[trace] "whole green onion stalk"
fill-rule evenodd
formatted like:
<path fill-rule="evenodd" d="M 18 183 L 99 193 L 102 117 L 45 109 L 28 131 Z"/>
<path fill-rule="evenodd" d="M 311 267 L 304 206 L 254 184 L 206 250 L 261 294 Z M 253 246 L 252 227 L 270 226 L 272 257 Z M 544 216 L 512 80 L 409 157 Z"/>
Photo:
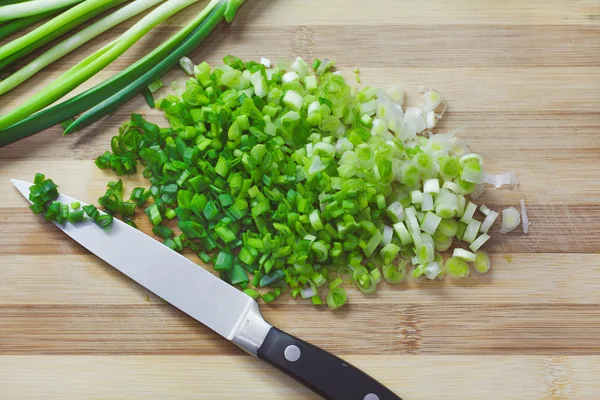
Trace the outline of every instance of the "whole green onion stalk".
<path fill-rule="evenodd" d="M 84 0 L 33 0 L 22 3 L 0 6 L 0 21 L 6 21 L 30 16 L 58 9 L 78 3 L 80 3 Z"/>
<path fill-rule="evenodd" d="M 222 20 L 226 9 L 224 2 L 209 14 L 192 33 L 187 40 L 179 46 L 167 57 L 145 74 L 115 94 L 84 113 L 65 129 L 64 134 L 68 134 L 76 132 L 90 125 L 102 117 L 115 111 L 121 106 L 143 91 L 171 69 L 178 64 L 181 58 L 195 49 L 214 29 Z"/>
<path fill-rule="evenodd" d="M 5 129 L 0 129 L 0 147 L 9 144 L 69 119 L 82 112 L 87 110 L 120 91 L 159 64 L 184 42 L 192 38 L 194 31 L 206 20 L 211 20 L 214 13 L 220 14 L 219 21 L 223 18 L 228 22 L 232 21 L 237 11 L 245 0 L 212 0 L 206 8 L 183 28 L 170 38 L 144 57 L 110 78 L 90 89 L 63 102 L 38 112 L 24 119 Z M 218 24 L 207 24 L 206 35 Z M 198 32 L 196 38 L 200 37 L 204 33 Z M 194 47 L 190 47 L 186 50 L 191 52 Z"/>
<path fill-rule="evenodd" d="M 84 2 L 80 3 L 28 33 L 0 47 L 0 61 L 43 38 L 61 27 L 78 18 L 98 8 L 112 2 L 109 0 L 87 0 Z"/>
<path fill-rule="evenodd" d="M 163 1 L 164 0 L 137 0 L 96 22 L 60 43 L 31 62 L 4 80 L 0 82 L 0 95 L 8 92 L 22 83 L 50 64 L 84 44 L 100 34 L 128 19 Z"/>
<path fill-rule="evenodd" d="M 59 10 L 55 10 L 44 13 L 34 15 L 29 17 L 21 18 L 4 23 L 0 23 L 0 40 L 1 40 L 10 35 L 36 23 L 49 17 L 55 16 L 63 10 L 61 9 Z"/>
<path fill-rule="evenodd" d="M 68 32 L 103 13 L 108 10 L 122 4 L 129 0 L 113 0 L 85 14 L 78 17 L 59 27 L 50 33 L 36 40 L 28 45 L 6 57 L 0 61 L 0 71 L 36 50 L 62 36 Z M 49 16 L 57 15 L 56 11 L 49 13 L 41 14 L 37 16 L 25 18 L 10 22 L 6 26 L 7 29 L 11 24 L 20 25 L 11 28 L 14 32 Z M 0 27 L 0 39 L 2 36 L 2 30 L 6 27 Z M 25 20 L 39 18 L 28 22 L 25 26 Z M 61 13 L 64 9 L 59 11 Z M 21 25 L 16 23 L 22 23 Z"/>
<path fill-rule="evenodd" d="M 0 118 L 0 130 L 8 127 L 59 99 L 96 74 L 122 54 L 153 28 L 184 8 L 199 0 L 170 0 L 152 11 L 117 39 L 88 57 L 73 67 L 12 112 Z"/>

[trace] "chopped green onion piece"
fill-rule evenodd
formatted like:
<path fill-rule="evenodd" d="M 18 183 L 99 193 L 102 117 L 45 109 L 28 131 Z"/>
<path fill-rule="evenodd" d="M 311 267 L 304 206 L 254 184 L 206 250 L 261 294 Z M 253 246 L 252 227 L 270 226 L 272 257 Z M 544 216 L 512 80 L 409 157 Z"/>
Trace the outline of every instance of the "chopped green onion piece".
<path fill-rule="evenodd" d="M 491 263 L 490 258 L 487 252 L 483 251 L 480 250 L 475 253 L 476 257 L 473 263 L 474 267 L 476 271 L 483 274 L 488 272 L 491 266 Z"/>
<path fill-rule="evenodd" d="M 456 220 L 452 219 L 445 219 L 439 222 L 441 223 L 438 226 L 438 230 L 444 235 L 451 238 L 455 236 L 456 236 L 458 229 L 458 223 Z"/>
<path fill-rule="evenodd" d="M 208 263 L 212 261 L 212 260 L 211 256 L 204 252 L 200 252 L 199 254 L 198 252 L 198 256 L 204 263 Z"/>
<path fill-rule="evenodd" d="M 371 237 L 367 243 L 365 248 L 364 249 L 364 253 L 367 257 L 371 256 L 377 247 L 381 242 L 383 238 L 382 232 L 376 231 Z"/>
<path fill-rule="evenodd" d="M 256 300 L 261 297 L 260 293 L 252 289 L 246 288 L 248 289 L 243 290 L 243 293 L 247 294 L 247 295 Z"/>
<path fill-rule="evenodd" d="M 467 162 L 463 167 L 461 178 L 466 182 L 478 184 L 482 182 L 483 176 L 483 172 L 481 166 L 478 162 Z"/>
<path fill-rule="evenodd" d="M 466 242 L 468 243 L 472 243 L 475 239 L 478 233 L 482 223 L 479 221 L 475 219 L 471 219 L 471 220 L 467 225 L 466 229 L 463 235 L 461 240 Z"/>
<path fill-rule="evenodd" d="M 430 243 L 424 243 L 419 247 L 417 255 L 419 263 L 420 264 L 427 264 L 432 261 L 433 261 L 434 257 L 434 246 Z"/>
<path fill-rule="evenodd" d="M 423 194 L 422 192 L 418 190 L 415 190 L 410 193 L 411 199 L 411 203 L 416 205 L 417 204 L 421 204 L 423 200 Z"/>
<path fill-rule="evenodd" d="M 439 216 L 435 214 L 430 211 L 428 211 L 425 216 L 420 226 L 423 231 L 432 235 L 434 234 L 442 220 L 443 219 Z"/>
<path fill-rule="evenodd" d="M 174 231 L 163 225 L 157 225 L 152 228 L 153 233 L 160 237 L 165 239 L 170 237 L 174 235 Z"/>
<path fill-rule="evenodd" d="M 99 212 L 95 206 L 91 205 L 87 205 L 82 207 L 85 212 L 92 220 L 96 221 L 99 216 L 100 216 Z"/>
<path fill-rule="evenodd" d="M 148 85 L 148 89 L 151 93 L 155 93 L 161 88 L 165 85 L 163 83 L 159 78 Z"/>
<path fill-rule="evenodd" d="M 329 285 L 329 289 L 333 289 L 338 287 L 339 286 L 344 283 L 342 279 L 338 277 L 339 278 L 334 279 Z"/>
<path fill-rule="evenodd" d="M 392 243 L 389 243 L 381 249 L 380 253 L 382 260 L 384 264 L 390 264 L 396 257 L 399 253 L 400 251 L 400 247 Z"/>
<path fill-rule="evenodd" d="M 339 308 L 345 304 L 347 300 L 347 293 L 344 288 L 339 287 L 330 288 L 326 298 L 326 303 L 330 309 L 335 310 Z"/>
<path fill-rule="evenodd" d="M 446 275 L 453 279 L 459 279 L 464 278 L 468 276 L 470 271 L 467 262 L 461 258 L 455 257 L 451 257 L 446 261 L 444 271 Z"/>
<path fill-rule="evenodd" d="M 250 281 L 247 274 L 243 267 L 238 263 L 235 263 L 231 271 L 231 284 L 233 285 L 237 285 L 244 284 Z"/>
<path fill-rule="evenodd" d="M 423 191 L 424 193 L 437 194 L 440 192 L 440 187 L 439 180 L 437 179 L 429 179 L 424 182 L 423 187 Z"/>
<path fill-rule="evenodd" d="M 472 251 L 476 252 L 480 248 L 490 239 L 489 235 L 485 233 L 481 235 L 470 244 L 469 247 Z"/>
<path fill-rule="evenodd" d="M 460 222 L 467 224 L 470 222 L 477 208 L 477 207 L 474 203 L 470 202 L 467 205 L 465 210 L 460 220 Z"/>
<path fill-rule="evenodd" d="M 230 270 L 233 266 L 233 256 L 230 252 L 221 251 L 217 256 L 216 260 L 214 264 L 213 268 L 218 271 L 226 271 Z"/>
<path fill-rule="evenodd" d="M 162 222 L 162 218 L 160 214 L 160 212 L 157 205 L 156 204 L 152 204 L 145 209 L 145 213 L 146 213 L 151 223 L 155 226 L 161 223 Z"/>
<path fill-rule="evenodd" d="M 77 210 L 69 212 L 68 219 L 69 222 L 71 223 L 75 223 L 83 221 L 84 217 L 84 210 L 80 209 L 81 210 Z"/>
<path fill-rule="evenodd" d="M 399 222 L 395 224 L 394 225 L 394 231 L 400 240 L 401 244 L 405 246 L 413 242 L 412 236 L 411 236 L 403 222 Z"/>
<path fill-rule="evenodd" d="M 464 260 L 470 262 L 475 260 L 476 256 L 475 254 L 466 250 L 459 248 L 455 248 L 453 252 L 453 253 L 452 257 L 457 258 L 463 259 Z"/>
<path fill-rule="evenodd" d="M 262 298 L 265 303 L 270 303 L 274 301 L 276 299 L 274 293 L 270 291 L 262 295 Z"/>
<path fill-rule="evenodd" d="M 521 216 L 518 210 L 513 207 L 502 210 L 502 225 L 500 233 L 503 234 L 510 232 L 520 225 L 521 221 Z"/>
<path fill-rule="evenodd" d="M 451 246 L 453 241 L 452 237 L 446 236 L 441 232 L 439 230 L 434 233 L 433 237 L 434 243 L 434 247 L 436 251 L 444 251 L 448 250 Z"/>
<path fill-rule="evenodd" d="M 404 281 L 406 273 L 404 266 L 400 268 L 395 265 L 389 265 L 383 266 L 383 279 L 387 282 L 391 284 L 398 284 Z"/>
<path fill-rule="evenodd" d="M 480 230 L 483 233 L 488 233 L 490 228 L 494 223 L 499 215 L 500 214 L 492 210 L 489 210 L 487 214 L 486 213 L 486 217 L 482 223 Z"/>

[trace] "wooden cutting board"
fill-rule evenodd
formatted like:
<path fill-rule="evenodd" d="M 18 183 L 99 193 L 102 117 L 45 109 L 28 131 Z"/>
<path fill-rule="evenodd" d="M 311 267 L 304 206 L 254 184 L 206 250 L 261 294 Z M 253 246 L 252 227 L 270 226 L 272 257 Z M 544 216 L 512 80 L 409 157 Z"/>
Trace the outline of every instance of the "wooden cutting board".
<path fill-rule="evenodd" d="M 347 308 L 335 313 L 283 297 L 276 304 L 262 307 L 265 317 L 285 330 L 345 358 L 387 384 L 406 400 L 445 399 L 595 399 L 600 393 L 600 73 L 600 2 L 596 0 L 423 0 L 419 1 L 397 0 L 249 0 L 232 26 L 222 26 L 191 58 L 217 64 L 229 53 L 248 59 L 332 58 L 348 75 L 359 65 L 364 85 L 405 85 L 414 100 L 417 85 L 435 87 L 447 97 L 450 107 L 438 132 L 455 131 L 485 158 L 487 171 L 497 173 L 513 168 L 521 183 L 517 189 L 490 190 L 478 201 L 498 210 L 525 199 L 532 224 L 528 236 L 519 231 L 500 236 L 495 228 L 489 248 L 494 264 L 490 274 L 465 280 L 382 286 L 376 295 L 366 297 L 352 290 Z M 109 148 L 109 139 L 134 110 L 164 125 L 162 117 L 138 98 L 86 131 L 66 138 L 57 127 L 0 150 L 0 399 L 317 399 L 315 395 L 287 377 L 247 355 L 112 269 L 27 210 L 27 202 L 10 186 L 9 178 L 32 179 L 35 172 L 43 172 L 60 184 L 61 190 L 84 201 L 95 202 L 114 175 L 96 169 L 92 159 Z M 1 112 L 5 112 L 74 63 L 124 30 L 121 26 L 53 65 L 22 87 L 0 99 Z M 115 73 L 175 31 L 192 13 L 187 11 L 159 28 L 88 84 L 86 88 Z M 125 178 L 127 189 L 145 182 L 140 178 Z M 164 82 L 183 79 L 181 71 L 173 71 Z"/>

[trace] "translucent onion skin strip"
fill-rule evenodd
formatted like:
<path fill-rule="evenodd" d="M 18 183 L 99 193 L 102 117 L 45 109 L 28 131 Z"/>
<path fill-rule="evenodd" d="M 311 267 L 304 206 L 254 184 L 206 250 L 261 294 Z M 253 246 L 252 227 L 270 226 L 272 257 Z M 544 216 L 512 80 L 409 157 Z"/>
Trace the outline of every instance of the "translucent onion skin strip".
<path fill-rule="evenodd" d="M 26 2 L 26 4 L 15 4 L 3 6 L 0 6 L 0 21 L 6 21 L 30 16 L 51 11 L 78 3 L 80 3 L 84 0 L 35 0 Z"/>
<path fill-rule="evenodd" d="M 113 42 L 113 46 L 96 59 L 81 69 L 76 66 L 66 72 L 54 82 L 43 89 L 23 104 L 15 111 L 0 118 L 0 130 L 8 127 L 37 111 L 51 104 L 83 83 L 116 59 L 153 28 L 171 16 L 199 0 L 170 0 L 154 10 L 143 18 L 120 37 Z"/>
<path fill-rule="evenodd" d="M 81 130 L 95 122 L 104 116 L 113 112 L 140 93 L 150 84 L 162 76 L 178 64 L 181 57 L 187 55 L 203 42 L 223 19 L 225 8 L 224 4 L 212 11 L 205 23 L 203 23 L 199 26 L 195 34 L 181 45 L 171 54 L 155 67 L 123 89 L 86 112 L 74 121 L 64 132 L 65 135 L 73 133 Z"/>
<path fill-rule="evenodd" d="M 210 4 L 186 26 L 151 52 L 119 73 L 96 86 L 57 105 L 50 107 L 35 114 L 6 129 L 0 130 L 0 147 L 26 137 L 64 121 L 98 104 L 108 97 L 118 92 L 124 87 L 144 74 L 170 54 L 174 47 L 188 36 L 206 17 L 211 10 L 222 4 L 226 4 L 225 17 L 229 22 L 233 17 L 237 9 L 243 4 L 244 0 L 212 0 Z"/>
<path fill-rule="evenodd" d="M 13 89 L 31 77 L 44 68 L 107 30 L 163 1 L 164 0 L 137 0 L 96 22 L 60 43 L 34 60 L 6 79 L 0 82 L 0 95 L 1 95 Z"/>
<path fill-rule="evenodd" d="M 528 235 L 529 225 L 529 221 L 526 209 L 525 202 L 522 198 L 520 201 L 521 211 L 522 222 L 523 228 L 523 232 Z"/>

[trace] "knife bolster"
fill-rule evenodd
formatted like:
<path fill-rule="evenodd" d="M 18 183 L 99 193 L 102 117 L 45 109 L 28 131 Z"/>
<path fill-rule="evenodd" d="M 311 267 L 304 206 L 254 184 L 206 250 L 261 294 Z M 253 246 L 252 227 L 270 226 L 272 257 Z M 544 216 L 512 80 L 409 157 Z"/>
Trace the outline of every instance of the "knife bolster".
<path fill-rule="evenodd" d="M 260 348 L 271 329 L 273 326 L 266 322 L 262 316 L 257 301 L 251 300 L 248 304 L 246 311 L 240 318 L 238 328 L 231 341 L 239 347 L 250 354 L 256 356 L 259 348 Z"/>

